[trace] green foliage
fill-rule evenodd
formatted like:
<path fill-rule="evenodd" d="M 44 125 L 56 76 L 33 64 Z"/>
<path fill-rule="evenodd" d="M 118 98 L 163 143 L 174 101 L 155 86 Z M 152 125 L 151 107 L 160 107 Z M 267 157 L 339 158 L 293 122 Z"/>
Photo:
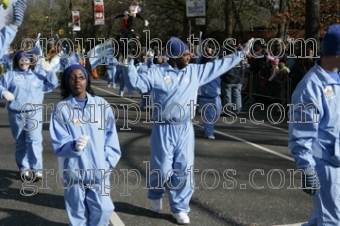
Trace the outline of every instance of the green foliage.
<path fill-rule="evenodd" d="M 206 26 L 197 26 L 195 23 L 195 18 L 186 18 L 186 0 L 146 0 L 140 14 L 149 21 L 149 27 L 145 27 L 142 21 L 137 19 L 135 30 L 143 42 L 146 36 L 143 30 L 151 30 L 151 38 L 157 38 L 166 41 L 170 35 L 185 36 L 190 32 L 198 36 L 199 31 L 209 34 L 217 31 L 220 32 L 226 29 L 225 19 L 226 14 L 233 14 L 238 21 L 235 19 L 233 26 L 234 30 L 250 30 L 254 27 L 260 26 L 264 27 L 268 26 L 270 20 L 273 7 L 262 6 L 255 0 L 234 0 L 235 8 L 225 11 L 225 0 L 206 0 Z M 93 0 L 27 0 L 27 10 L 25 13 L 25 20 L 20 28 L 15 42 L 18 43 L 25 38 L 35 38 L 39 32 L 42 38 L 56 38 L 56 33 L 61 30 L 61 38 L 116 38 L 121 30 L 122 22 L 121 18 L 114 19 L 115 15 L 123 13 L 129 9 L 129 4 L 127 0 L 104 0 L 105 18 L 105 25 L 94 26 Z M 70 1 L 72 1 L 72 10 L 80 12 L 81 30 L 73 35 L 68 25 L 71 21 Z"/>

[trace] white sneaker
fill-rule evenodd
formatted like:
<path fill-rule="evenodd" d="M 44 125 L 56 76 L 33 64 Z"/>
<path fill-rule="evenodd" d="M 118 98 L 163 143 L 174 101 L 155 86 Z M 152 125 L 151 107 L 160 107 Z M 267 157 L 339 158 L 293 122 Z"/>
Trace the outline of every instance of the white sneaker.
<path fill-rule="evenodd" d="M 111 83 L 107 85 L 109 86 L 108 87 L 110 88 L 111 87 Z"/>
<path fill-rule="evenodd" d="M 148 199 L 150 200 L 150 204 L 151 208 L 154 212 L 160 212 L 162 209 L 162 199 Z"/>
<path fill-rule="evenodd" d="M 205 138 L 208 138 L 206 139 L 214 140 L 216 138 L 212 135 L 209 136 Z"/>
<path fill-rule="evenodd" d="M 129 65 L 128 62 L 128 58 L 125 58 L 123 61 L 124 66 L 125 65 Z"/>
<path fill-rule="evenodd" d="M 178 212 L 180 213 L 172 213 L 172 216 L 176 219 L 179 224 L 190 224 L 190 219 L 187 214 L 188 213 L 182 212 Z"/>
<path fill-rule="evenodd" d="M 36 180 L 37 179 L 42 179 L 43 177 L 42 172 L 39 171 L 35 173 Z"/>
<path fill-rule="evenodd" d="M 115 89 L 116 88 L 116 84 L 113 84 L 112 87 L 113 88 Z"/>
<path fill-rule="evenodd" d="M 31 170 L 27 169 L 25 170 L 24 170 L 20 172 L 20 176 L 22 180 L 25 180 L 30 178 L 30 171 Z"/>

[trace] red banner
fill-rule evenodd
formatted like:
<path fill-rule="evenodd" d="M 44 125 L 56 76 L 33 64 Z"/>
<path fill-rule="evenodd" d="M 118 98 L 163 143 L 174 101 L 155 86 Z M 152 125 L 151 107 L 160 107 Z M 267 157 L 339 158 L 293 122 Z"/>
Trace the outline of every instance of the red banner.
<path fill-rule="evenodd" d="M 95 0 L 94 3 L 94 25 L 104 25 L 105 21 L 104 12 L 104 5 L 103 0 Z"/>
<path fill-rule="evenodd" d="M 72 11 L 72 19 L 73 27 L 73 31 L 79 31 L 81 30 L 80 23 L 80 16 L 79 11 Z"/>

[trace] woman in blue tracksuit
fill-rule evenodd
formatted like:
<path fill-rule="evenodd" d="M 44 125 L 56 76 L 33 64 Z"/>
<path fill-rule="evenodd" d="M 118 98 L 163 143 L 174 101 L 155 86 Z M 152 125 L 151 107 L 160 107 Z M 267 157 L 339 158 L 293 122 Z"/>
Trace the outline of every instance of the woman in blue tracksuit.
<path fill-rule="evenodd" d="M 0 79 L 0 90 L 1 98 L 5 98 L 7 101 L 8 117 L 12 133 L 15 140 L 15 152 L 16 162 L 19 169 L 25 176 L 29 176 L 29 171 L 33 170 L 37 179 L 42 177 L 41 169 L 43 169 L 42 150 L 42 114 L 44 94 L 58 86 L 58 80 L 55 74 L 51 71 L 45 71 L 40 64 L 35 65 L 31 62 L 33 55 L 20 50 L 14 54 L 13 61 L 13 70 L 5 73 Z"/>
<path fill-rule="evenodd" d="M 121 152 L 116 129 L 114 115 L 110 107 L 109 103 L 102 98 L 94 95 L 90 85 L 90 78 L 87 71 L 83 66 L 75 64 L 70 66 L 65 70 L 61 81 L 62 101 L 57 104 L 51 116 L 50 131 L 51 140 L 56 156 L 58 156 L 59 170 L 59 174 L 65 181 L 64 197 L 70 225 L 108 225 L 110 217 L 114 210 L 114 206 L 110 197 L 110 193 L 108 189 L 110 185 L 110 169 L 115 168 L 121 156 Z"/>
<path fill-rule="evenodd" d="M 289 114 L 290 118 L 289 123 L 289 147 L 296 163 L 297 168 L 304 172 L 302 175 L 302 187 L 303 191 L 312 196 L 314 203 L 314 210 L 308 222 L 303 226 L 319 226 L 323 225 L 332 226 L 336 226 L 340 225 L 340 152 L 340 79 L 339 75 L 340 65 L 340 24 L 336 24 L 329 27 L 322 43 L 322 55 L 319 61 L 310 69 L 297 86 L 292 96 L 292 101 Z"/>
<path fill-rule="evenodd" d="M 188 46 L 176 38 L 171 38 L 167 45 L 167 54 L 170 58 L 168 62 L 152 68 L 141 74 L 138 73 L 134 65 L 129 65 L 126 69 L 128 78 L 132 86 L 142 93 L 150 92 L 151 96 L 154 123 L 151 136 L 151 155 L 150 172 L 154 171 L 158 173 L 149 174 L 147 179 L 149 188 L 148 193 L 152 210 L 159 212 L 162 208 L 162 198 L 165 192 L 166 181 L 171 180 L 169 188 L 170 192 L 169 199 L 171 212 L 174 218 L 181 224 L 189 224 L 191 219 L 187 216 L 190 210 L 189 203 L 194 190 L 194 182 L 193 173 L 189 173 L 190 169 L 193 170 L 194 162 L 194 130 L 191 122 L 194 112 L 193 106 L 196 102 L 196 97 L 198 88 L 216 78 L 242 60 L 240 52 L 235 53 L 235 57 L 224 58 L 205 65 L 189 64 L 191 58 Z M 244 51 L 247 52 L 249 48 L 249 44 Z"/>

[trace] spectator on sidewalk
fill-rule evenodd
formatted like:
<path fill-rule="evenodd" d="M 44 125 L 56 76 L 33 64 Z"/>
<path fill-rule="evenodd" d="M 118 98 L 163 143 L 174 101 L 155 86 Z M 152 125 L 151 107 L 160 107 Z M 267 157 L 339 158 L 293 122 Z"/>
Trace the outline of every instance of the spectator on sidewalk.
<path fill-rule="evenodd" d="M 241 91 L 244 80 L 244 66 L 243 61 L 241 61 L 232 68 L 220 76 L 221 80 L 222 90 L 222 95 L 223 115 L 225 115 L 229 116 L 231 111 L 232 112 L 237 115 L 241 113 L 242 107 L 242 96 Z M 229 52 L 226 54 L 233 54 L 233 52 Z"/>
<path fill-rule="evenodd" d="M 298 57 L 292 71 L 291 72 L 291 86 L 292 94 L 298 84 L 309 70 L 314 66 L 315 62 L 313 57 L 314 53 L 312 49 L 309 47 L 307 47 L 306 50 L 307 55 L 305 56 L 303 55 Z M 304 50 L 303 48 L 302 52 Z M 304 52 L 301 53 L 304 54 Z"/>

